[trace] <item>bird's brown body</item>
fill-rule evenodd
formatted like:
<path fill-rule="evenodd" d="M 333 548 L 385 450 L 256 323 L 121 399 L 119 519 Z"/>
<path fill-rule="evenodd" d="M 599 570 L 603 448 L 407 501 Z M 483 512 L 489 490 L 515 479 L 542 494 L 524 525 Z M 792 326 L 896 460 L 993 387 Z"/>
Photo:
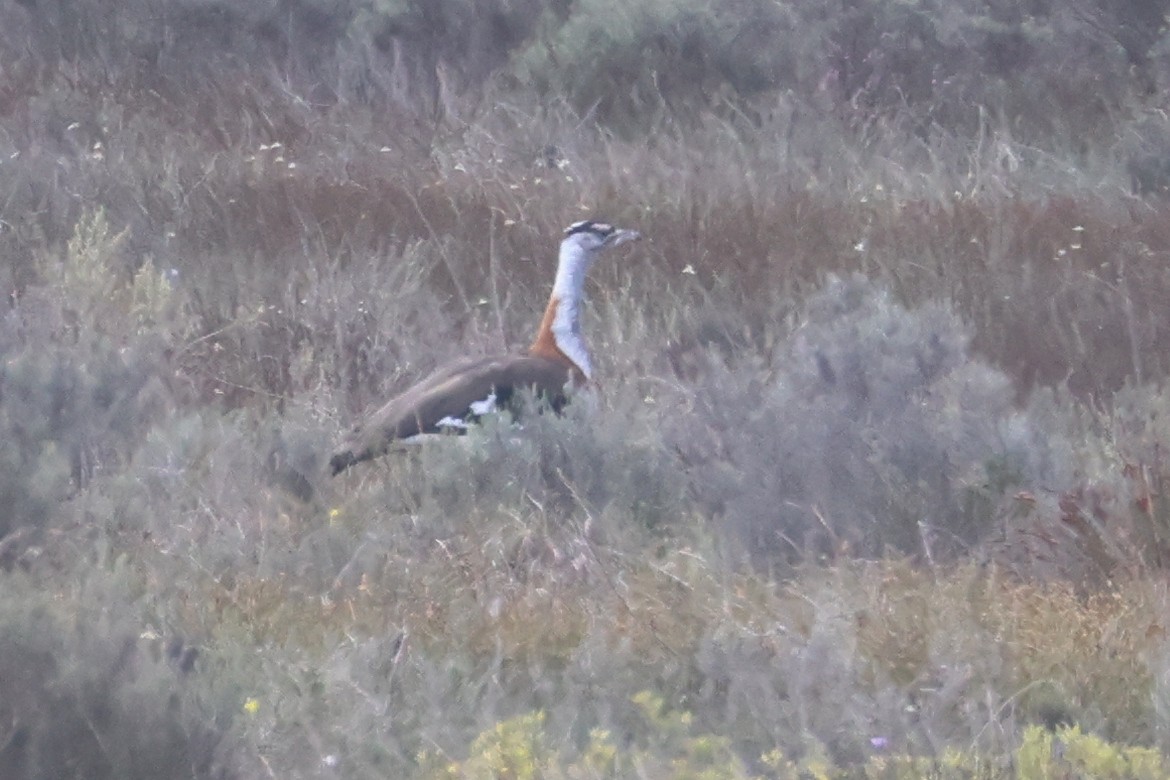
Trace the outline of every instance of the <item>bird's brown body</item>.
<path fill-rule="evenodd" d="M 619 230 L 605 223 L 583 222 L 570 226 L 562 243 L 556 283 L 535 338 L 527 353 L 459 360 L 441 368 L 422 381 L 391 400 L 356 428 L 330 459 L 330 470 L 334 476 L 353 464 L 385 454 L 395 442 L 421 435 L 463 430 L 483 414 L 508 406 L 518 392 L 532 391 L 557 411 L 566 403 L 572 389 L 588 383 L 590 375 L 589 357 L 580 338 L 578 314 L 584 272 L 601 251 L 639 237 L 635 231 Z"/>
<path fill-rule="evenodd" d="M 353 431 L 330 461 L 331 472 L 335 475 L 351 465 L 384 454 L 395 441 L 408 439 L 421 434 L 437 434 L 457 426 L 440 426 L 440 421 L 447 419 L 463 419 L 471 405 L 494 396 L 494 406 L 506 407 L 517 391 L 529 390 L 547 401 L 554 410 L 559 410 L 567 402 L 566 386 L 572 383 L 573 366 L 562 361 L 532 355 L 508 355 L 462 360 L 444 367 L 384 405 Z"/>

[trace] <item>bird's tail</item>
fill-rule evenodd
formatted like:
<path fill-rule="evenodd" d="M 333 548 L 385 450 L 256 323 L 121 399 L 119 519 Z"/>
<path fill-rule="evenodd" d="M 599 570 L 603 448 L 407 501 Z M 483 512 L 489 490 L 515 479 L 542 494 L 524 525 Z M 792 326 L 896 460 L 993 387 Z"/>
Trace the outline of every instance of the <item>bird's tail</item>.
<path fill-rule="evenodd" d="M 330 459 L 329 463 L 330 475 L 335 476 L 356 463 L 360 462 L 363 459 L 359 457 L 351 450 L 343 450 L 333 455 Z"/>

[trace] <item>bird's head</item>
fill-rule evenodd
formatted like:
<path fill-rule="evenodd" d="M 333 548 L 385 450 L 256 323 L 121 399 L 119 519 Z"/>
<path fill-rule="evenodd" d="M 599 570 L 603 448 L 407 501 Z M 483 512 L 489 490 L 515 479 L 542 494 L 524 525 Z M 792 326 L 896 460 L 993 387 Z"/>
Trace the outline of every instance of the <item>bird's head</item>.
<path fill-rule="evenodd" d="M 562 254 L 568 252 L 592 259 L 606 250 L 641 238 L 641 234 L 635 230 L 621 229 L 605 222 L 586 220 L 572 224 L 565 229 L 561 247 Z"/>

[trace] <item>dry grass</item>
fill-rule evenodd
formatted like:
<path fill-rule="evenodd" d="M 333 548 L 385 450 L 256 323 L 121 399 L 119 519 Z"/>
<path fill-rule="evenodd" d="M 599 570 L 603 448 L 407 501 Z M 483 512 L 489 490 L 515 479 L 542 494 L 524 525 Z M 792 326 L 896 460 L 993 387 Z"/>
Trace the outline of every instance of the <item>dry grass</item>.
<path fill-rule="evenodd" d="M 198 777 L 515 776 L 536 765 L 546 777 L 837 776 L 959 766 L 970 776 L 1005 776 L 1047 742 L 1027 727 L 1072 724 L 1115 743 L 1170 749 L 1166 696 L 1166 466 L 1167 204 L 1128 191 L 1131 162 L 1114 138 L 1138 138 L 1150 154 L 1167 129 L 1103 53 L 1109 18 L 1087 29 L 1056 10 L 1016 43 L 1054 87 L 964 77 L 1005 43 L 965 4 L 947 18 L 983 43 L 958 54 L 945 39 L 918 41 L 956 73 L 948 85 L 896 80 L 900 61 L 873 30 L 917 31 L 902 3 L 812 19 L 793 33 L 771 4 L 742 6 L 801 55 L 744 67 L 732 27 L 690 35 L 695 18 L 675 14 L 657 49 L 618 37 L 587 79 L 545 80 L 543 98 L 515 78 L 545 63 L 526 35 L 559 41 L 555 17 L 495 7 L 514 56 L 483 43 L 471 6 L 449 0 L 442 34 L 417 3 L 374 11 L 347 6 L 318 29 L 308 4 L 294 6 L 283 34 L 260 6 L 200 11 L 177 2 L 166 19 L 87 3 L 83 12 L 126 51 L 27 6 L 0 9 L 0 39 L 38 41 L 25 57 L 1 53 L 0 188 L 0 280 L 8 291 L 0 326 L 0 566 L 14 596 L 0 601 L 0 619 L 31 639 L 3 656 L 14 671 L 0 679 L 0 776 L 43 777 L 70 745 L 89 776 L 150 776 L 133 756 L 102 747 L 147 738 Z M 320 472 L 330 442 L 362 412 L 455 354 L 523 348 L 550 287 L 556 237 L 565 223 L 594 214 L 640 229 L 649 240 L 596 269 L 584 318 L 602 378 L 599 410 L 490 423 L 465 439 L 372 463 L 329 483 Z M 1091 53 L 1113 90 L 1090 106 L 1053 107 L 1089 80 L 1085 65 L 1061 69 L 1049 39 Z M 645 77 L 686 45 L 710 58 L 701 89 Z M 126 737 L 136 707 L 155 713 L 159 732 Z M 1016 124 L 972 108 L 973 93 L 1002 110 L 1022 105 Z M 297 43 L 312 28 L 337 37 L 338 51 Z M 77 659 L 93 657 L 113 671 L 102 686 Z M 190 46 L 219 53 L 186 72 Z M 412 29 L 440 58 L 395 37 Z M 585 56 L 570 36 L 559 51 L 567 63 Z M 240 50 L 241 30 L 257 33 L 259 53 Z M 88 718 L 88 742 L 69 731 Z"/>

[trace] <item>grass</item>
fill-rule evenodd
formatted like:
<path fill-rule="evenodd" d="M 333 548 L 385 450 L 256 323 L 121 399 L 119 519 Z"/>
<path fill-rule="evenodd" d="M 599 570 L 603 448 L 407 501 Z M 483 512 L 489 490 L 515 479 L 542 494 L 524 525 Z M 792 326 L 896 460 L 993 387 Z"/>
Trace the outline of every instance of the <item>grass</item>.
<path fill-rule="evenodd" d="M 0 439 L 0 644 L 0 776 L 9 777 L 998 777 L 1159 777 L 1167 746 L 1165 375 L 1167 206 L 1157 191 L 1164 122 L 1141 90 L 1161 61 L 1103 12 L 1092 23 L 1046 7 L 1009 42 L 1012 21 L 971 3 L 935 10 L 882 3 L 846 15 L 746 2 L 712 26 L 704 3 L 639 6 L 636 25 L 607 37 L 603 14 L 546 4 L 348 4 L 324 21 L 307 5 L 197 9 L 177 0 L 160 16 L 84 2 L 73 11 L 109 33 L 103 44 L 40 4 L 0 9 L 1 48 L 0 66 L 25 75 L 0 92 Z M 598 264 L 583 318 L 601 379 L 597 409 L 490 422 L 465 438 L 382 459 L 328 481 L 322 471 L 332 443 L 365 412 L 453 356 L 524 348 L 549 291 L 556 238 L 565 224 L 594 214 L 640 230 L 649 239 Z M 911 38 L 943 77 L 932 83 L 897 54 Z M 761 34 L 792 45 L 753 59 L 744 42 Z M 1017 79 L 995 76 L 1004 51 L 1019 57 Z M 1089 83 L 1114 85 L 1090 102 L 1071 100 Z"/>

